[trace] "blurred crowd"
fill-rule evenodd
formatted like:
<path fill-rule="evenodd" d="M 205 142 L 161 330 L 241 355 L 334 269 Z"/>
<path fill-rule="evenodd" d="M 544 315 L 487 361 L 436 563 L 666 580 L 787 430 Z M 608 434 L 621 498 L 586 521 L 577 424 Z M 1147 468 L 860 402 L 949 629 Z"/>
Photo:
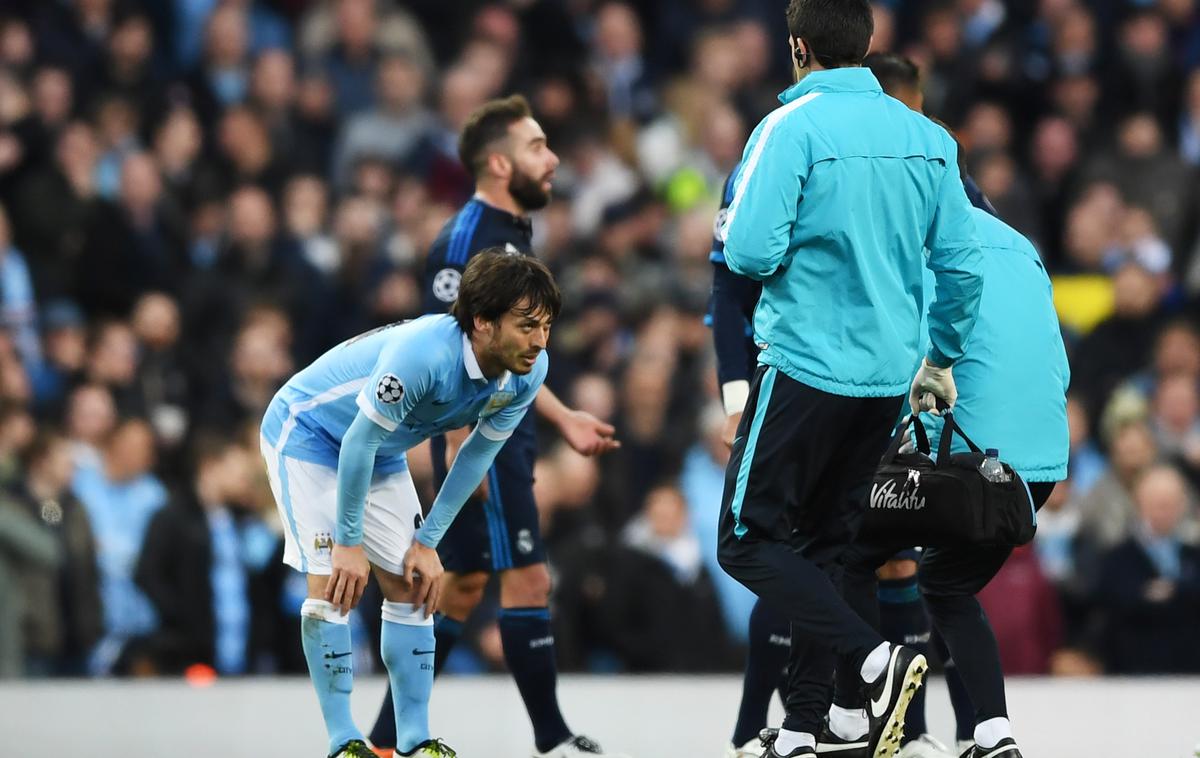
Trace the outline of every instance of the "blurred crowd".
<path fill-rule="evenodd" d="M 551 386 L 570 404 L 616 424 L 623 448 L 595 461 L 544 434 L 535 488 L 556 582 L 552 610 L 564 670 L 690 672 L 738 669 L 752 597 L 722 573 L 715 560 L 716 522 L 726 457 L 706 310 L 712 225 L 722 186 L 750 131 L 791 81 L 782 0 L 8 0 L 0 5 L 0 642 L 0 676 L 303 672 L 297 628 L 304 581 L 280 563 L 280 527 L 258 452 L 258 422 L 273 393 L 291 373 L 337 342 L 378 325 L 419 315 L 426 249 L 473 187 L 456 154 L 457 132 L 471 111 L 490 97 L 525 92 L 560 159 L 553 202 L 534 218 L 535 250 L 555 270 L 567 298 L 551 342 Z M 1200 213 L 1200 10 L 1194 0 L 894 0 L 877 3 L 874 48 L 907 54 L 922 68 L 927 110 L 956 128 L 978 182 L 1006 220 L 1034 240 L 1051 272 L 1072 366 L 1071 475 L 1043 510 L 1036 542 L 1016 555 L 984 595 L 1009 671 L 1058 674 L 1200 672 L 1195 630 L 1200 622 Z M 486 603 L 448 666 L 454 672 L 503 667 L 498 633 Z M 409 455 L 423 497 L 431 498 L 428 454 Z M 379 603 L 363 601 L 355 634 L 372 636 Z"/>

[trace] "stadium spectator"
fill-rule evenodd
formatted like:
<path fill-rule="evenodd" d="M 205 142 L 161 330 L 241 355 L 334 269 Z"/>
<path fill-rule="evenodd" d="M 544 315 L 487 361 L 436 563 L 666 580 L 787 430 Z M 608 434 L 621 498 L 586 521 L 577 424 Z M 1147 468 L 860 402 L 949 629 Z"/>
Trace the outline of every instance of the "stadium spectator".
<path fill-rule="evenodd" d="M 623 528 L 620 545 L 609 558 L 609 587 L 604 605 L 607 630 L 613 647 L 631 672 L 670 671 L 710 671 L 723 669 L 731 659 L 732 648 L 725 629 L 712 579 L 705 567 L 699 540 L 688 523 L 688 510 L 681 492 L 674 484 L 658 485 L 648 491 L 642 511 Z"/>
<path fill-rule="evenodd" d="M 68 440 L 53 431 L 40 432 L 22 453 L 23 481 L 0 496 L 0 510 L 5 513 L 6 553 L 24 540 L 27 553 L 24 559 L 10 563 L 8 569 L 18 580 L 10 587 L 22 610 L 14 615 L 20 626 L 26 673 L 33 676 L 84 675 L 88 651 L 102 635 L 104 621 L 101 605 L 95 543 L 89 519 L 82 505 L 69 491 L 75 467 Z M 41 555 L 33 548 L 35 532 L 37 542 L 43 542 Z"/>
<path fill-rule="evenodd" d="M 288 160 L 270 140 L 270 135 L 262 118 L 249 107 L 238 105 L 223 112 L 216 127 L 216 137 L 219 148 L 222 189 L 226 192 L 248 184 L 257 185 L 269 192 L 273 200 L 279 198 L 292 170 Z"/>
<path fill-rule="evenodd" d="M 204 25 L 204 52 L 202 58 L 186 77 L 185 84 L 191 96 L 191 105 L 206 128 L 213 128 L 224 109 L 242 102 L 249 90 L 250 73 L 248 20 L 245 11 L 236 3 L 222 3 L 213 8 Z"/>
<path fill-rule="evenodd" d="M 275 213 L 270 195 L 258 186 L 245 186 L 231 194 L 228 204 L 228 234 L 222 239 L 214 266 L 193 279 L 183 297 L 184 329 L 189 345 L 201 355 L 206 366 L 219 371 L 235 332 L 248 311 L 257 304 L 269 304 L 283 309 L 300 341 L 313 330 L 313 304 L 321 301 L 314 291 L 319 284 L 307 264 L 286 238 L 278 233 Z M 298 345 L 299 354 L 310 356 L 327 346 Z"/>
<path fill-rule="evenodd" d="M 335 149 L 334 175 L 340 187 L 345 187 L 349 182 L 352 169 L 360 158 L 369 157 L 382 160 L 391 165 L 407 165 L 434 126 L 434 116 L 422 103 L 426 83 L 424 73 L 417 62 L 406 57 L 393 55 L 379 63 L 375 105 L 347 119 Z"/>
<path fill-rule="evenodd" d="M 104 385 L 83 383 L 74 388 L 66 400 L 64 422 L 67 435 L 72 442 L 73 456 L 78 467 L 90 466 L 94 468 L 99 466 L 102 445 L 115 427 L 117 420 L 116 406 L 110 391 Z"/>
<path fill-rule="evenodd" d="M 144 409 L 147 418 L 153 427 L 160 445 L 164 450 L 179 451 L 191 426 L 191 405 L 196 387 L 192 376 L 194 369 L 181 342 L 181 317 L 177 302 L 170 296 L 160 292 L 151 292 L 141 297 L 135 305 L 131 320 L 132 331 L 139 343 L 135 382 L 139 406 Z"/>
<path fill-rule="evenodd" d="M 57 417 L 65 402 L 68 391 L 80 377 L 86 358 L 86 322 L 83 313 L 74 303 L 64 300 L 57 300 L 46 305 L 40 314 L 41 342 L 43 359 L 29 371 L 34 393 L 34 409 L 42 416 Z"/>
<path fill-rule="evenodd" d="M 262 415 L 275 392 L 286 378 L 294 371 L 294 365 L 289 350 L 290 333 L 286 316 L 278 310 L 263 308 L 249 314 L 235 336 L 228 360 L 222 362 L 222 366 L 229 365 L 227 371 L 223 371 L 217 380 L 217 384 L 209 386 L 206 395 L 207 401 L 197 412 L 200 426 L 213 433 L 223 430 L 236 429 Z"/>
<path fill-rule="evenodd" d="M 140 674 L 154 672 L 145 647 L 145 637 L 156 629 L 158 621 L 153 607 L 134 581 L 134 572 L 150 519 L 166 502 L 166 489 L 151 472 L 155 461 L 154 439 L 151 427 L 143 420 L 132 418 L 120 423 L 106 438 L 100 461 L 78 463 L 71 490 L 83 505 L 91 522 L 96 541 L 101 597 L 104 613 L 104 636 L 92 654 L 88 669 L 94 674 L 121 673 Z"/>
<path fill-rule="evenodd" d="M 90 340 L 89 351 L 84 373 L 86 381 L 105 387 L 114 398 L 119 415 L 140 414 L 144 412 L 135 382 L 137 375 L 137 342 L 135 334 L 127 322 L 116 320 L 105 320 L 96 325 Z"/>
<path fill-rule="evenodd" d="M 108 39 L 105 60 L 102 69 L 92 73 L 95 80 L 88 89 L 92 92 L 118 98 L 129 106 L 133 115 L 138 118 L 137 129 L 144 134 L 146 127 L 154 122 L 165 105 L 164 77 L 161 68 L 155 65 L 156 41 L 152 24 L 148 17 L 135 12 L 124 16 L 117 23 Z"/>
<path fill-rule="evenodd" d="M 1092 418 L 1096 418 L 1105 401 L 1126 377 L 1148 362 L 1152 345 L 1146 338 L 1157 330 L 1161 319 L 1160 305 L 1163 294 L 1154 275 L 1141 260 L 1133 259 L 1122 263 L 1113 276 L 1113 314 L 1099 324 L 1081 341 L 1072 357 L 1073 388 L 1087 401 Z"/>
<path fill-rule="evenodd" d="M 1194 482 L 1200 474 L 1200 397 L 1195 379 L 1182 373 L 1163 378 L 1159 383 L 1153 402 L 1153 415 L 1151 423 L 1161 455 L 1179 467 Z"/>
<path fill-rule="evenodd" d="M 183 219 L 164 194 L 162 180 L 156 163 L 148 153 L 133 150 L 120 161 L 118 195 L 112 202 L 102 201 L 85 229 L 85 241 L 81 259 L 75 268 L 77 301 L 90 316 L 128 316 L 139 296 L 151 290 L 175 291 L 188 267 L 180 252 L 185 234 Z"/>
<path fill-rule="evenodd" d="M 1081 493 L 1080 507 L 1083 514 L 1082 530 L 1088 539 L 1105 548 L 1120 542 L 1126 537 L 1135 513 L 1132 490 L 1135 482 L 1156 460 L 1158 451 L 1153 434 L 1148 425 L 1141 420 L 1132 419 L 1120 422 L 1109 440 L 1110 468 L 1086 493 Z"/>
<path fill-rule="evenodd" d="M 44 301 L 71 295 L 74 283 L 73 269 L 80 259 L 85 242 L 84 230 L 97 204 L 94 172 L 98 155 L 98 147 L 93 129 L 87 123 L 76 121 L 64 127 L 56 138 L 53 161 L 31 168 L 18 193 L 19 200 L 11 209 L 18 248 L 32 251 L 32 272 L 36 296 Z"/>
<path fill-rule="evenodd" d="M 192 485 L 175 494 L 171 503 L 157 512 L 149 524 L 134 578 L 154 607 L 160 623 L 146 642 L 156 670 L 162 673 L 180 673 L 195 663 L 211 666 L 220 674 L 240 674 L 261 670 L 272 653 L 269 644 L 275 631 L 279 607 L 271 598 L 270 571 L 279 540 L 251 508 L 251 488 L 257 459 L 233 441 L 200 440 L 196 444 Z"/>
<path fill-rule="evenodd" d="M 1137 482 L 1135 490 L 1139 518 L 1131 534 L 1105 556 L 1100 577 L 1099 603 L 1107 612 L 1103 657 L 1106 668 L 1112 673 L 1145 674 L 1200 671 L 1200 656 L 1194 644 L 1194 632 L 1200 620 L 1200 550 L 1183 542 L 1182 519 L 1191 506 L 1184 480 L 1174 468 L 1161 466 L 1148 470 Z"/>
<path fill-rule="evenodd" d="M 653 113 L 656 106 L 652 73 L 644 57 L 644 36 L 640 21 L 635 11 L 628 4 L 617 2 L 606 2 L 597 11 L 592 65 L 598 83 L 605 91 L 608 113 L 615 119 L 642 122 Z"/>
<path fill-rule="evenodd" d="M 188 210 L 201 197 L 204 190 L 203 182 L 212 174 L 199 162 L 203 145 L 203 136 L 200 125 L 193 111 L 184 107 L 176 107 L 163 117 L 153 134 L 152 147 L 158 170 L 161 176 L 165 201 L 181 212 Z"/>

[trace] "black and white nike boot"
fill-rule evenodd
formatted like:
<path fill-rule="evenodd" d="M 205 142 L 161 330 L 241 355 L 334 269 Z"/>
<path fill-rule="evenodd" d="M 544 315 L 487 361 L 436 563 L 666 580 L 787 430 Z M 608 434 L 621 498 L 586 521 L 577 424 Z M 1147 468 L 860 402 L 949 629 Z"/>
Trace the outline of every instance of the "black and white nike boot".
<path fill-rule="evenodd" d="M 928 663 L 923 655 L 909 648 L 897 645 L 890 645 L 888 665 L 878 678 L 866 686 L 867 703 L 866 708 L 869 723 L 867 753 L 868 758 L 893 758 L 900 749 L 903 736 L 906 711 L 913 697 L 922 685 L 928 668 Z"/>
<path fill-rule="evenodd" d="M 1022 758 L 1021 754 L 1014 740 L 1010 738 L 1004 738 L 996 746 L 989 748 L 982 748 L 977 745 L 973 745 L 962 754 L 961 758 Z"/>
<path fill-rule="evenodd" d="M 760 758 L 802 758 L 808 756 L 816 756 L 817 754 L 814 748 L 806 746 L 797 747 L 786 754 L 781 754 L 775 750 L 775 745 L 779 734 L 779 730 L 774 728 L 768 728 L 761 731 L 759 737 L 761 744 L 765 749 Z"/>
<path fill-rule="evenodd" d="M 821 731 L 817 738 L 816 754 L 833 758 L 868 758 L 868 748 L 867 734 L 853 740 L 847 740 L 840 737 L 830 728 L 827 716 Z"/>

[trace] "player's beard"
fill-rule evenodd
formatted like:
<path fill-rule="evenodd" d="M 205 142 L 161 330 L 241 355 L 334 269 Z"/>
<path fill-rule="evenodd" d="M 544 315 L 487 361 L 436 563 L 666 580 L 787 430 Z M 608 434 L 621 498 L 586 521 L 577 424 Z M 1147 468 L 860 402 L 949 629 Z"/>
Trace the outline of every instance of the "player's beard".
<path fill-rule="evenodd" d="M 517 342 L 507 343 L 498 335 L 493 341 L 492 348 L 493 354 L 497 356 L 504 368 L 517 375 L 525 375 L 531 372 L 533 367 L 536 363 L 536 354 L 541 351 L 526 350 Z M 534 357 L 533 363 L 526 363 L 527 357 Z"/>
<path fill-rule="evenodd" d="M 525 375 L 530 373 L 536 363 L 537 354 L 541 351 L 524 351 L 518 346 L 513 346 L 510 350 L 506 351 L 506 368 L 514 374 L 519 375 Z M 526 362 L 530 357 L 534 358 L 532 362 Z"/>
<path fill-rule="evenodd" d="M 541 210 L 550 202 L 550 192 L 542 188 L 543 181 L 530 176 L 522 171 L 516 169 L 510 179 L 508 186 L 509 193 L 524 210 L 529 211 Z"/>

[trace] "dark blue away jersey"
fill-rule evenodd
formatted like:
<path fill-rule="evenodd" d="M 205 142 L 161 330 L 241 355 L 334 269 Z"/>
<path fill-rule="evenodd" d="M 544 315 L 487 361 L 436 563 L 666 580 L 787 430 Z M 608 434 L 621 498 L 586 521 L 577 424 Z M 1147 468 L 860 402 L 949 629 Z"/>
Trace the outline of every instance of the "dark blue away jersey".
<path fill-rule="evenodd" d="M 477 198 L 473 198 L 445 224 L 431 248 L 427 258 L 423 297 L 423 312 L 428 313 L 444 313 L 457 298 L 462 273 L 471 257 L 482 250 L 491 247 L 500 247 L 512 253 L 532 254 L 531 238 L 533 234 L 529 220 L 488 205 Z"/>

